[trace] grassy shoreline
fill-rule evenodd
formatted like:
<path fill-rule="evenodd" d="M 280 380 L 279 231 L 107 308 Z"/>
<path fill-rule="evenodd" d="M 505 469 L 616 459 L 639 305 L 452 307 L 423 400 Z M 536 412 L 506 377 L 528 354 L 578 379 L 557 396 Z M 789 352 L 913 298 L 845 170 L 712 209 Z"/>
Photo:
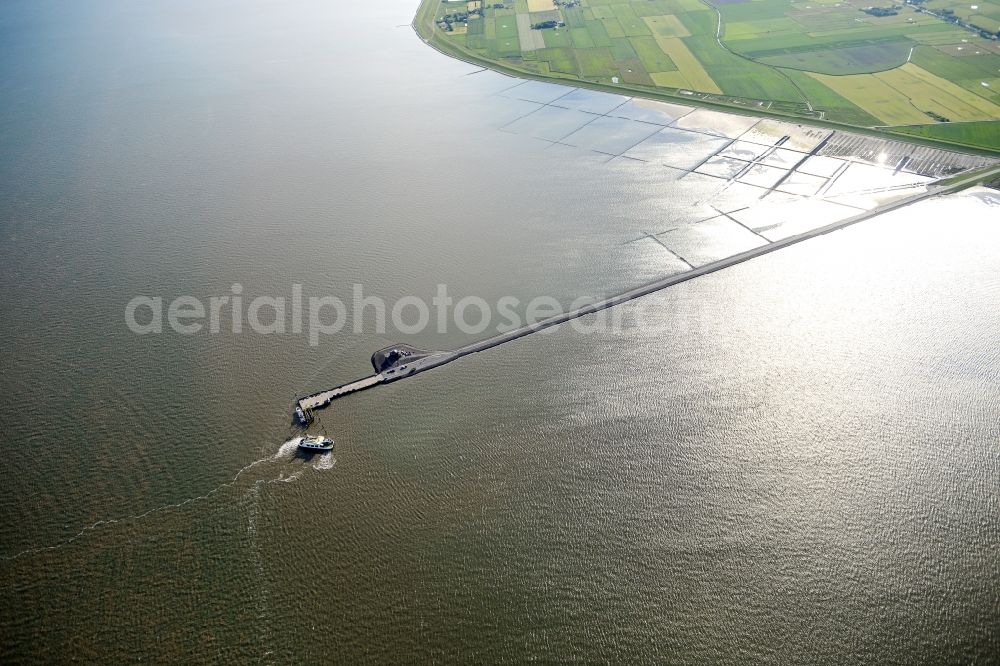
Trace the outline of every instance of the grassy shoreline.
<path fill-rule="evenodd" d="M 445 55 L 517 78 L 552 82 L 611 93 L 623 94 L 653 100 L 706 108 L 755 117 L 770 118 L 832 129 L 838 129 L 885 139 L 892 139 L 909 143 L 992 157 L 1000 157 L 1000 146 L 989 147 L 964 143 L 959 140 L 948 140 L 885 128 L 857 125 L 807 116 L 771 108 L 763 109 L 668 92 L 664 90 L 623 83 L 613 84 L 590 81 L 567 74 L 553 73 L 545 75 L 520 67 L 513 63 L 487 58 L 460 45 L 439 30 L 435 24 L 435 17 L 442 0 L 422 0 L 411 25 L 423 41 Z M 947 123 L 937 127 L 947 127 Z"/>

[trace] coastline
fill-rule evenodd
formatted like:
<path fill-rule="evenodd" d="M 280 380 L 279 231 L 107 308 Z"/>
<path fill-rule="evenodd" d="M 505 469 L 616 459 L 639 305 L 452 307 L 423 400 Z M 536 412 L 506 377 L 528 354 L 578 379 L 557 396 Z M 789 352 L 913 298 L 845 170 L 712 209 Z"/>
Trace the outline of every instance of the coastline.
<path fill-rule="evenodd" d="M 670 93 L 622 83 L 610 84 L 599 83 L 571 76 L 543 75 L 518 67 L 512 63 L 503 63 L 480 56 L 441 36 L 434 25 L 434 15 L 441 0 L 421 0 L 410 26 L 423 42 L 444 55 L 509 76 L 526 80 L 534 80 L 571 86 L 615 94 L 624 94 L 648 100 L 681 104 L 752 117 L 768 118 L 807 125 L 851 132 L 918 145 L 989 157 L 1000 157 L 1000 145 L 993 149 L 947 141 L 873 127 L 819 119 L 772 109 L 762 109 L 700 98 L 695 93 L 690 96 Z"/>

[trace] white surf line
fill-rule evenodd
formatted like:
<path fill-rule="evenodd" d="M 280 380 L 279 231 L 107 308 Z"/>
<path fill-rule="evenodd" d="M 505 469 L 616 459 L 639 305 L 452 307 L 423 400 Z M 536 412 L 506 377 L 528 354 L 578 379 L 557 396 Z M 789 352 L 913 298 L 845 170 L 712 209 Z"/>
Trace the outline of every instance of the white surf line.
<path fill-rule="evenodd" d="M 101 520 L 85 527 L 77 533 L 65 540 L 53 545 L 36 547 L 23 550 L 13 555 L 0 556 L 0 561 L 12 561 L 26 555 L 58 550 L 71 544 L 85 535 L 102 527 L 141 520 L 151 515 L 171 509 L 177 509 L 209 498 L 224 489 L 234 486 L 242 475 L 251 469 L 263 463 L 276 461 L 287 455 L 290 451 L 294 451 L 295 445 L 289 446 L 293 440 L 283 442 L 281 447 L 272 456 L 254 461 L 240 469 L 231 480 L 218 486 L 203 495 L 186 499 L 180 502 L 159 506 L 139 514 L 110 519 Z M 280 477 L 270 482 L 283 481 L 294 481 L 301 472 L 289 477 Z"/>

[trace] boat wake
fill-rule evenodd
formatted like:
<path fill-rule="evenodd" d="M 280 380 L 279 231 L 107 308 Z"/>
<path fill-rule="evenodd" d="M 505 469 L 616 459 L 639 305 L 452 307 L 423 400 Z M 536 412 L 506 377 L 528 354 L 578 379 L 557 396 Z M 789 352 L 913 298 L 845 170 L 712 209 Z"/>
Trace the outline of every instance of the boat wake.
<path fill-rule="evenodd" d="M 312 466 L 314 470 L 322 471 L 331 469 L 335 466 L 336 460 L 331 453 L 324 453 L 319 457 L 320 459 Z"/>
<path fill-rule="evenodd" d="M 177 502 L 159 506 L 140 513 L 116 518 L 103 519 L 86 526 L 70 537 L 53 545 L 29 548 L 10 555 L 0 555 L 0 561 L 12 561 L 25 556 L 58 550 L 70 545 L 94 531 L 111 526 L 139 521 L 154 515 L 182 508 L 186 506 L 207 500 L 225 490 L 236 486 L 244 475 L 258 467 L 271 463 L 292 461 L 297 450 L 298 438 L 293 438 L 283 443 L 274 454 L 254 461 L 239 469 L 229 481 L 223 483 L 204 494 Z M 293 482 L 302 476 L 304 468 L 288 475 L 282 468 L 276 478 L 256 480 L 253 485 Z M 330 453 L 320 455 L 320 460 L 311 466 L 314 470 L 321 471 L 331 469 L 336 461 Z"/>
<path fill-rule="evenodd" d="M 297 445 L 300 438 L 296 437 L 289 440 L 283 443 L 272 457 L 273 460 L 287 458 L 291 458 L 297 450 Z"/>

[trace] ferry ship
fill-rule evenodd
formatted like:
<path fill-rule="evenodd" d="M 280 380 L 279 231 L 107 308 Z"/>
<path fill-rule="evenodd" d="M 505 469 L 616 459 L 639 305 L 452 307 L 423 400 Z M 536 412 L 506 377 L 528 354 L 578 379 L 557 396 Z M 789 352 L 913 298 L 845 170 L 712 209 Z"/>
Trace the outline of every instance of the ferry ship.
<path fill-rule="evenodd" d="M 333 449 L 335 442 L 331 439 L 317 435 L 311 436 L 307 436 L 300 438 L 297 445 L 299 449 L 311 451 L 329 451 Z"/>

